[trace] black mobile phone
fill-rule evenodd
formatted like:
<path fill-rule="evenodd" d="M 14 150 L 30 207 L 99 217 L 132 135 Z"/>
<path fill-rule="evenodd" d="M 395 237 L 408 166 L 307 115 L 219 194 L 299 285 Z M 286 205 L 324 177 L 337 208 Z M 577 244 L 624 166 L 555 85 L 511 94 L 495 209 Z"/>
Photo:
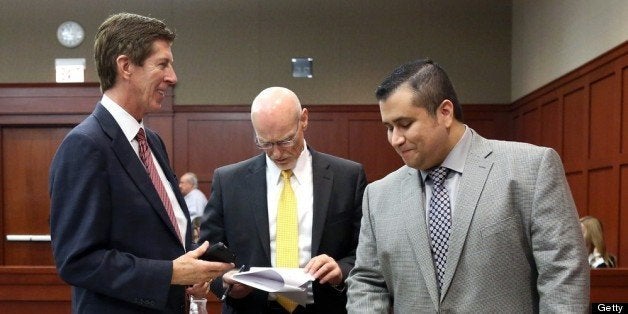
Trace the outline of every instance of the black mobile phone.
<path fill-rule="evenodd" d="M 235 263 L 235 254 L 228 249 L 221 241 L 210 246 L 206 251 L 200 258 L 207 261 L 213 261 L 229 263 Z"/>

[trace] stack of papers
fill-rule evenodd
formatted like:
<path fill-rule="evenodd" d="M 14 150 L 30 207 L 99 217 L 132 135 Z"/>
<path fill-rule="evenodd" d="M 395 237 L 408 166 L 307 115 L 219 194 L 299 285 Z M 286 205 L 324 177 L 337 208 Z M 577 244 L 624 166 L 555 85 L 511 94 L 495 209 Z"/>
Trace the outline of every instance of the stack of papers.
<path fill-rule="evenodd" d="M 307 273 L 301 268 L 281 268 L 259 267 L 253 267 L 248 271 L 234 274 L 233 279 L 238 282 L 251 287 L 265 291 L 285 296 L 302 305 L 305 305 L 307 300 L 307 287 L 314 279 L 311 275 Z"/>

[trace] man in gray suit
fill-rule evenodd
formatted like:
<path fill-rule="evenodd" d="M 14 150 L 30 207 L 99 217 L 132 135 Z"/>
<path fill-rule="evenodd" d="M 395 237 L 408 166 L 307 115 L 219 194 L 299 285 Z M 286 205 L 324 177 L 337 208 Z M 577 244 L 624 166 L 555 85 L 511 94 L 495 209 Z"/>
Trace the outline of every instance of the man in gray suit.
<path fill-rule="evenodd" d="M 575 207 L 559 156 L 553 149 L 521 143 L 487 140 L 462 123 L 462 111 L 452 84 L 444 70 L 430 60 L 420 60 L 400 66 L 379 86 L 376 94 L 389 141 L 406 165 L 368 186 L 364 192 L 363 215 L 355 266 L 348 279 L 348 312 L 353 313 L 387 313 L 392 310 L 399 313 L 495 313 L 499 312 L 534 313 L 587 313 L 589 300 L 589 270 Z"/>

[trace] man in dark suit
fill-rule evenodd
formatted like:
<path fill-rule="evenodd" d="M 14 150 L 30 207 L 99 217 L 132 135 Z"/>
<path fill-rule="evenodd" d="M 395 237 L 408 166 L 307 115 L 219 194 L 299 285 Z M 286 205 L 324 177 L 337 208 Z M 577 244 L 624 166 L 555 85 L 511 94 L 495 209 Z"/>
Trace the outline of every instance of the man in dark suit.
<path fill-rule="evenodd" d="M 302 267 L 316 278 L 311 287 L 309 305 L 296 307 L 295 312 L 316 313 L 344 313 L 346 301 L 344 282 L 354 263 L 361 216 L 361 201 L 366 182 L 363 167 L 358 163 L 318 152 L 307 146 L 304 139 L 304 133 L 308 126 L 308 110 L 302 109 L 298 98 L 291 90 L 279 87 L 271 87 L 261 92 L 252 103 L 251 114 L 256 144 L 264 153 L 244 161 L 216 169 L 213 177 L 212 190 L 201 228 L 201 239 L 213 242 L 223 241 L 237 254 L 236 266 L 245 265 L 249 267 L 277 267 L 278 243 L 282 238 L 277 219 L 281 195 L 284 185 L 280 172 L 290 170 L 289 181 L 296 197 L 298 221 L 298 267 Z M 232 279 L 232 271 L 213 281 L 210 289 L 220 297 L 229 283 L 234 285 L 223 307 L 223 313 L 287 313 L 275 300 L 277 296 L 236 283 Z"/>
<path fill-rule="evenodd" d="M 95 59 L 104 95 L 92 114 L 71 131 L 62 142 L 50 167 L 51 233 L 54 258 L 61 278 L 72 286 L 72 313 L 185 313 L 185 286 L 208 281 L 234 266 L 230 264 L 208 262 L 196 259 L 207 249 L 207 242 L 195 250 L 187 252 L 191 247 L 191 228 L 189 215 L 182 196 L 177 188 L 177 181 L 169 163 L 164 144 L 158 135 L 143 126 L 143 116 L 160 108 L 167 89 L 176 83 L 171 46 L 175 36 L 162 21 L 133 14 L 122 13 L 111 16 L 98 29 L 95 45 Z"/>

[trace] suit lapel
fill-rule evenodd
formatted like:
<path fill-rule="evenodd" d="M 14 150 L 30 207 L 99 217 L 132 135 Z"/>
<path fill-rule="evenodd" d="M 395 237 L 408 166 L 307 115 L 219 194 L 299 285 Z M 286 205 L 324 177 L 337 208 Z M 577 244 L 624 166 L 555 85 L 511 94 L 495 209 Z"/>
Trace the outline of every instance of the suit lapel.
<path fill-rule="evenodd" d="M 249 196 L 249 207 L 252 211 L 261 247 L 262 247 L 269 265 L 271 265 L 270 242 L 269 224 L 267 198 L 266 165 L 265 155 L 261 153 L 250 166 L 244 183 L 245 191 L 250 191 Z"/>
<path fill-rule="evenodd" d="M 462 252 L 471 221 L 472 221 L 479 199 L 484 187 L 493 163 L 485 158 L 491 153 L 490 147 L 484 145 L 483 140 L 477 133 L 473 132 L 473 137 L 471 147 L 465 163 L 464 173 L 462 174 L 458 189 L 458 194 L 453 216 L 452 230 L 448 254 L 444 281 L 441 296 L 441 301 L 448 289 L 453 277 Z"/>
<path fill-rule="evenodd" d="M 311 252 L 312 257 L 317 256 L 327 216 L 333 183 L 333 174 L 330 168 L 330 164 L 322 158 L 322 156 L 314 150 L 310 149 L 312 157 L 313 198 L 313 219 L 311 245 L 312 245 Z"/>
<path fill-rule="evenodd" d="M 177 242 L 180 242 L 172 224 L 160 199 L 144 167 L 117 123 L 111 114 L 99 103 L 93 113 L 95 117 L 99 122 L 103 130 L 111 140 L 112 149 L 122 166 L 129 175 L 130 179 L 135 183 L 141 192 L 146 198 L 155 212 L 161 219 L 166 226 L 170 229 L 173 236 L 177 238 Z"/>
<path fill-rule="evenodd" d="M 412 249 L 415 254 L 424 280 L 435 308 L 438 308 L 438 289 L 436 285 L 435 269 L 432 260 L 432 255 L 430 245 L 430 238 L 427 231 L 424 185 L 421 182 L 420 175 L 416 169 L 405 167 L 407 174 L 400 182 L 400 187 L 402 203 L 403 208 L 400 209 L 400 213 L 404 213 L 408 217 L 401 217 L 403 226 L 410 243 L 417 244 Z"/>

